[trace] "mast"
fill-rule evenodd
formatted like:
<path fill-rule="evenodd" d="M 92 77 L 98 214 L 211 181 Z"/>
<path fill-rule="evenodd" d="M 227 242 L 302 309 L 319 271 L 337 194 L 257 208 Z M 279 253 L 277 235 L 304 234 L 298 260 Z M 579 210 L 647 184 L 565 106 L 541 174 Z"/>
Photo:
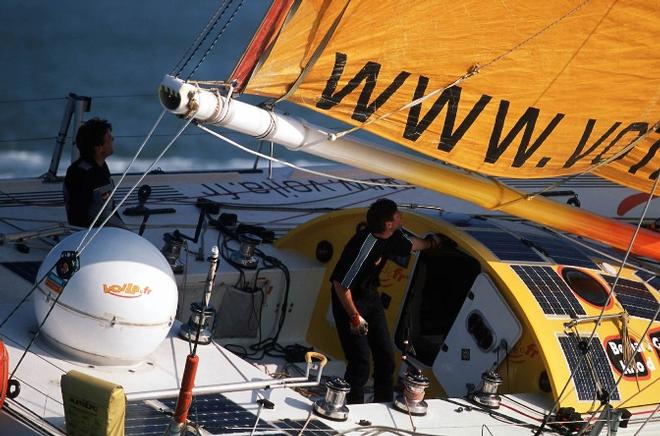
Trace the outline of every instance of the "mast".
<path fill-rule="evenodd" d="M 490 179 L 465 173 L 435 164 L 426 160 L 383 149 L 345 137 L 334 139 L 321 129 L 296 118 L 276 113 L 207 91 L 173 77 L 167 75 L 161 84 L 160 93 L 161 104 L 172 113 L 194 118 L 200 123 L 227 128 L 244 134 L 278 143 L 292 150 L 301 150 L 311 154 L 359 168 L 366 171 L 387 175 L 418 186 L 474 203 L 487 210 L 497 210 L 559 230 L 602 242 L 626 251 L 635 230 L 632 226 L 576 208 L 558 203 L 540 196 L 527 199 L 524 194 Z M 660 259 L 660 235 L 654 232 L 641 229 L 631 252 L 656 260 Z"/>

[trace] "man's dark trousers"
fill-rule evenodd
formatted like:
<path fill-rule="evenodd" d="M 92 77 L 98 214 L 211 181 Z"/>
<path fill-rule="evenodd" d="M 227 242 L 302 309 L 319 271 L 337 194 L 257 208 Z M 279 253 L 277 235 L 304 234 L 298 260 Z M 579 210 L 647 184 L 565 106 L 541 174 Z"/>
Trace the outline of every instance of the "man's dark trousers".
<path fill-rule="evenodd" d="M 334 291 L 332 291 L 332 307 L 339 338 L 343 349 L 347 364 L 345 379 L 351 386 L 351 390 L 347 396 L 347 403 L 352 404 L 364 403 L 364 387 L 368 380 L 370 369 L 370 354 L 373 354 L 374 362 L 374 402 L 391 402 L 393 395 L 394 354 L 383 307 L 379 294 L 375 289 L 369 289 L 364 297 L 352 300 L 360 314 L 368 322 L 368 336 L 358 336 L 350 331 L 350 320 Z"/>

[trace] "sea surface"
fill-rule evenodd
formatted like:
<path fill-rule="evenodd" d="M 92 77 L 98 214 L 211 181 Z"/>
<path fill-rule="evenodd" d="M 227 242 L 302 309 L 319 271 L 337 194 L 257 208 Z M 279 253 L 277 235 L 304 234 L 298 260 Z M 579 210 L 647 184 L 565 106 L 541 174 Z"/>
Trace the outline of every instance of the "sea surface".
<path fill-rule="evenodd" d="M 192 78 L 200 80 L 226 80 L 270 4 L 267 0 L 224 1 L 196 0 L 97 0 L 91 1 L 1 0 L 0 5 L 0 45 L 0 178 L 37 176 L 47 171 L 62 119 L 67 95 L 72 93 L 92 97 L 91 111 L 84 118 L 96 116 L 108 119 L 113 125 L 115 153 L 108 162 L 112 172 L 123 172 L 162 110 L 157 98 L 157 88 L 163 76 L 171 71 L 184 56 L 209 20 L 222 4 L 229 4 L 229 8 L 184 72 L 191 71 L 238 4 L 243 6 Z M 156 167 L 168 171 L 243 168 L 253 165 L 254 158 L 190 126 Z M 130 172 L 138 172 L 148 167 L 182 124 L 181 120 L 168 114 Z M 318 164 L 320 159 L 304 154 L 289 152 L 278 147 L 275 156 L 300 164 Z M 72 129 L 69 136 L 60 167 L 60 175 L 70 162 Z M 256 148 L 255 142 L 242 138 L 244 144 Z"/>

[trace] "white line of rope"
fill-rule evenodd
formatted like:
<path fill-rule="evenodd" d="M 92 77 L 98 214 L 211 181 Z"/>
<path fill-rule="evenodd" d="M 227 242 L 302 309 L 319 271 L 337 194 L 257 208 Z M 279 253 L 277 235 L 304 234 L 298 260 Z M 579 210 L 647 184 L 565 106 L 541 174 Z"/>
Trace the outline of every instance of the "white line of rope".
<path fill-rule="evenodd" d="M 551 231 L 554 233 L 554 234 L 580 246 L 585 249 L 597 254 L 598 255 L 613 261 L 617 263 L 622 263 L 621 259 L 611 255 L 607 253 L 589 245 L 575 238 L 550 228 L 544 228 Z M 657 271 L 654 271 L 639 265 L 634 265 L 637 270 L 645 272 L 652 275 L 660 275 Z"/>
<path fill-rule="evenodd" d="M 361 129 L 373 123 L 389 117 L 397 113 L 419 104 L 432 97 L 458 84 L 480 72 L 483 68 L 487 67 L 497 62 L 544 33 L 568 17 L 572 15 L 591 1 L 586 0 L 562 16 L 508 50 L 482 65 L 475 64 L 469 68 L 467 72 L 448 85 L 441 88 L 436 89 L 430 93 L 403 106 L 395 110 L 372 119 L 370 119 L 355 127 L 333 134 L 329 134 L 329 138 L 332 140 L 336 139 Z"/>
<path fill-rule="evenodd" d="M 598 320 L 595 324 L 591 334 L 587 343 L 591 343 L 591 339 L 595 336 L 596 331 L 601 321 L 606 307 L 610 302 L 615 292 L 621 273 L 626 265 L 635 241 L 649 208 L 650 204 L 653 199 L 660 177 L 657 177 L 650 192 L 643 211 L 630 241 L 625 255 L 620 266 L 608 297 L 605 303 L 601 308 Z"/>
<path fill-rule="evenodd" d="M 99 226 L 95 232 L 77 252 L 79 256 L 105 225 L 118 210 L 128 198 L 136 188 L 155 166 L 184 131 L 194 119 L 191 116 L 176 134 L 173 138 L 156 158 L 153 162 L 143 173 L 121 200 Z"/>
<path fill-rule="evenodd" d="M 114 187 L 110 194 L 101 207 L 78 245 L 75 251 L 79 253 L 80 247 L 84 244 L 86 239 L 94 226 L 107 206 L 114 197 L 115 193 L 124 180 L 128 172 L 153 134 L 155 130 L 162 120 L 167 110 L 163 110 L 150 130 L 131 160 L 117 183 Z"/>
<path fill-rule="evenodd" d="M 651 419 L 659 409 L 660 407 L 660 403 L 658 403 L 653 411 L 642 424 L 639 428 L 634 434 L 633 436 L 637 436 L 645 426 Z"/>
<path fill-rule="evenodd" d="M 307 173 L 349 182 L 358 183 L 370 186 L 375 186 L 401 188 L 413 188 L 415 185 L 405 184 L 392 184 L 376 182 L 372 182 L 338 176 L 323 172 L 311 170 L 307 168 L 301 167 L 286 161 L 278 159 L 250 149 L 202 125 L 197 125 L 200 129 L 220 139 L 241 150 L 269 161 L 281 164 Z"/>
<path fill-rule="evenodd" d="M 563 178 L 563 179 L 551 184 L 540 190 L 527 194 L 504 203 L 499 204 L 493 209 L 499 209 L 522 200 L 530 200 L 539 195 L 559 187 L 572 180 L 582 175 L 589 174 L 601 167 L 606 165 L 618 159 L 623 155 L 627 153 L 650 134 L 660 128 L 660 122 L 657 122 L 643 134 L 634 139 L 625 147 L 606 159 L 602 160 L 580 172 Z M 501 185 L 507 186 L 494 177 L 488 177 L 488 178 Z"/>
<path fill-rule="evenodd" d="M 591 345 L 592 338 L 595 336 L 596 331 L 602 320 L 605 308 L 609 303 L 613 295 L 621 273 L 626 263 L 637 235 L 653 197 L 658 184 L 659 177 L 657 177 L 647 200 L 646 205 L 637 225 L 636 229 L 631 238 L 628 248 L 618 272 L 614 283 L 611 288 L 607 300 L 601 309 L 599 316 L 586 344 Z M 582 353 L 574 370 L 573 368 L 570 375 L 556 399 L 551 410 L 547 416 L 552 415 L 555 411 L 574 376 L 577 369 L 581 367 L 586 355 Z"/>

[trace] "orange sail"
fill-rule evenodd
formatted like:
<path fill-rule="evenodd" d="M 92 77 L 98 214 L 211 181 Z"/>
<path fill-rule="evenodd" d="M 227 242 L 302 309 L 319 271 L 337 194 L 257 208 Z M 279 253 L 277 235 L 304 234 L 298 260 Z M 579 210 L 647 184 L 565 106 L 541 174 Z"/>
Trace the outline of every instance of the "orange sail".
<path fill-rule="evenodd" d="M 431 157 L 485 175 L 525 178 L 557 177 L 590 171 L 620 184 L 649 193 L 660 170 L 660 56 L 655 45 L 660 38 L 657 2 L 637 0 L 618 2 L 612 0 L 523 2 L 444 1 L 344 0 L 307 0 L 300 2 L 285 2 L 271 19 L 278 28 L 260 38 L 260 61 L 254 64 L 255 56 L 246 56 L 237 69 L 253 73 L 249 81 L 243 72 L 241 80 L 246 92 L 278 99 L 282 98 L 369 131 Z"/>

